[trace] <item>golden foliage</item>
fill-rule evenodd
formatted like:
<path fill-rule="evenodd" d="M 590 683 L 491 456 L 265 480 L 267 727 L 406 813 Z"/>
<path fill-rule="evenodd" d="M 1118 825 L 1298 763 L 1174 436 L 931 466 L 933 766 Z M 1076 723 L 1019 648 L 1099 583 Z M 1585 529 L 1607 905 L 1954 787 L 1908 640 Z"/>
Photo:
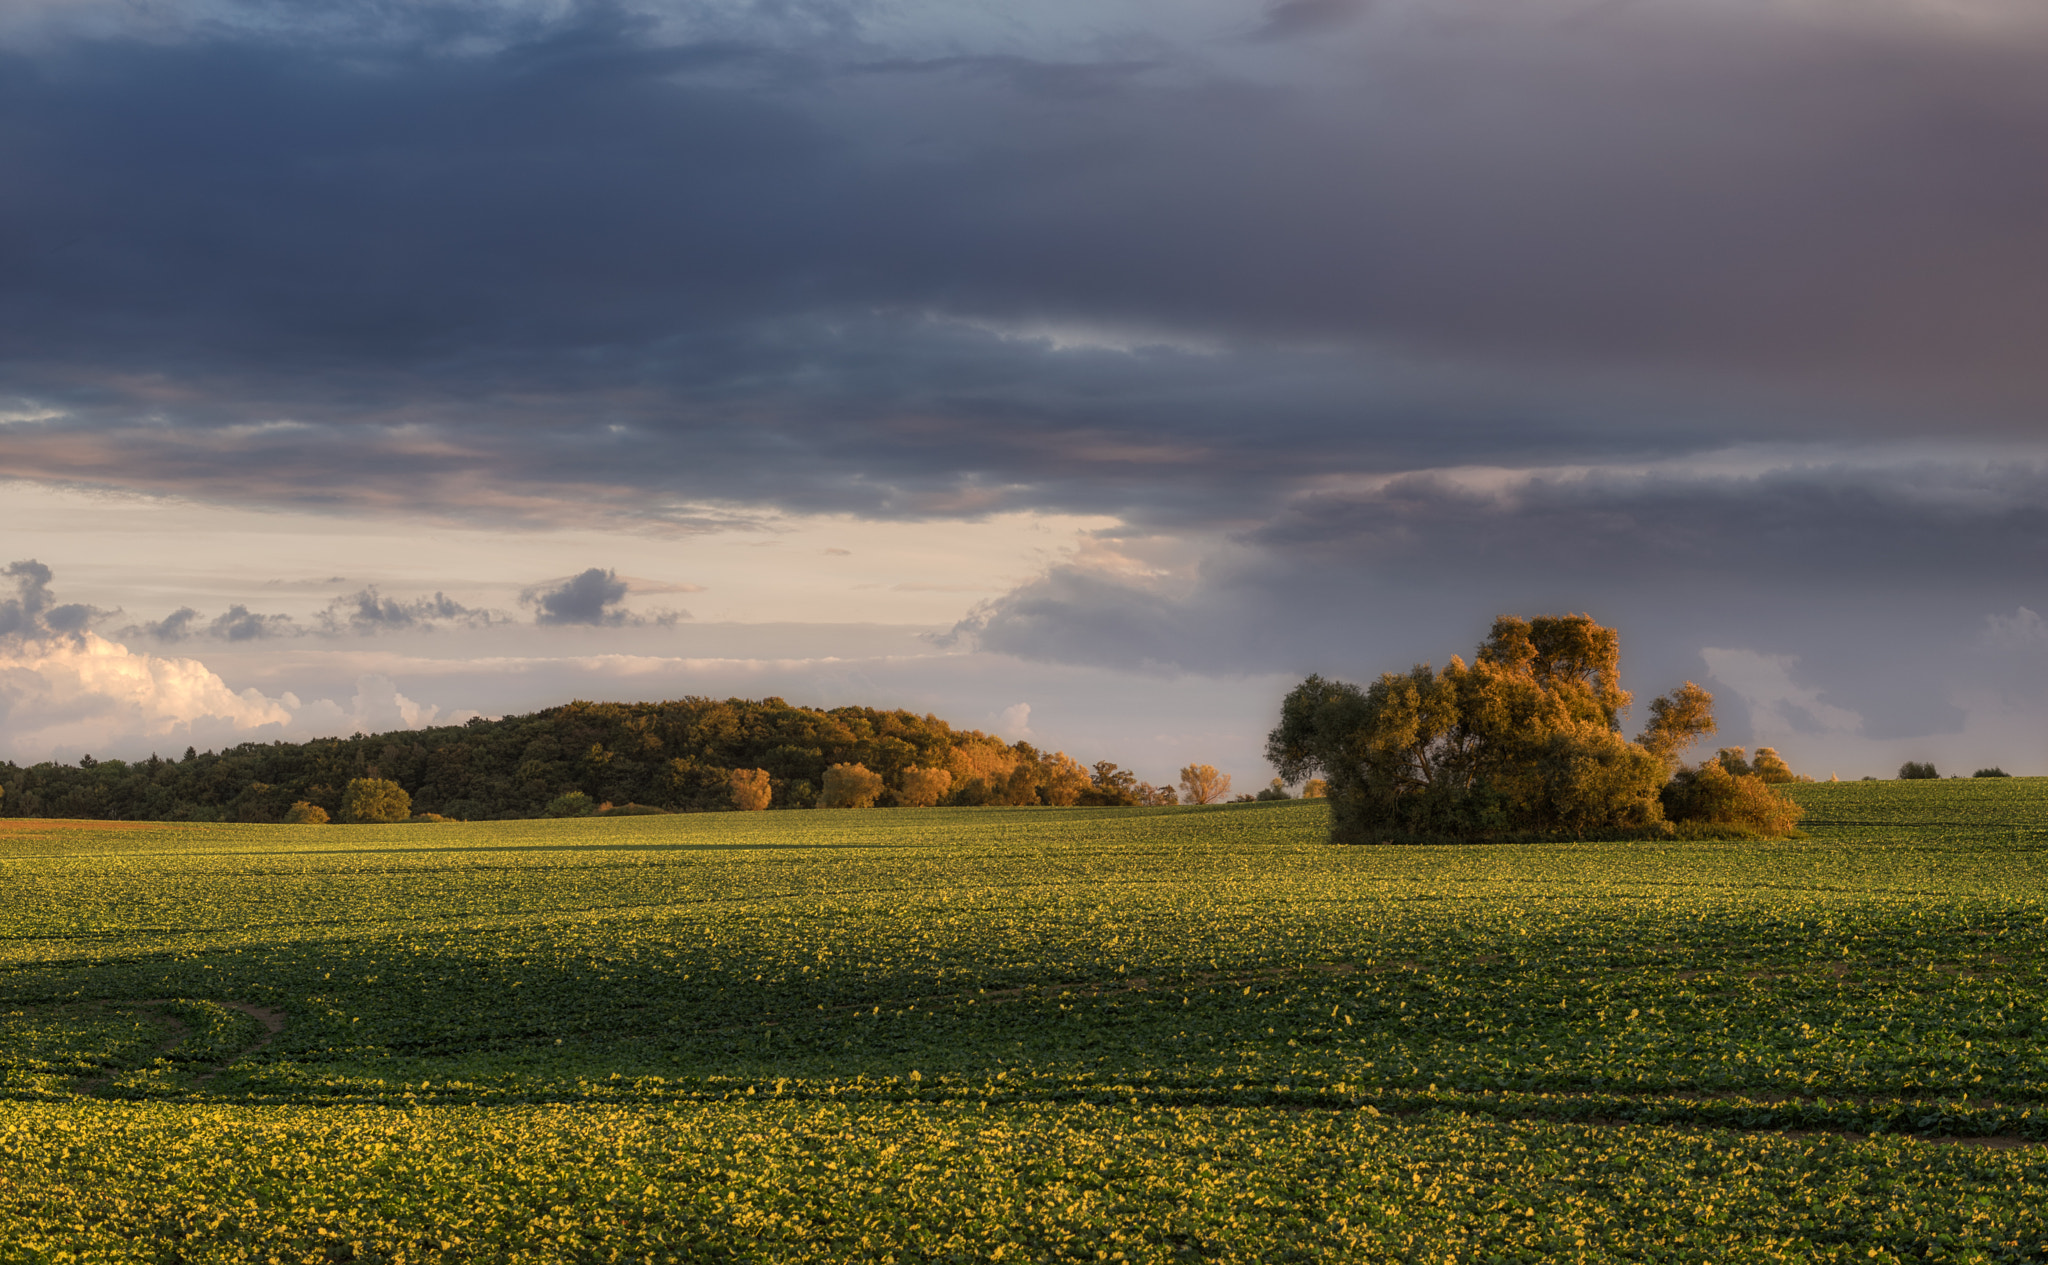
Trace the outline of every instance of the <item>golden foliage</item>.
<path fill-rule="evenodd" d="M 872 808 L 884 788 L 883 778 L 859 763 L 841 763 L 832 765 L 825 771 L 819 806 L 823 808 Z"/>
<path fill-rule="evenodd" d="M 732 769 L 729 778 L 731 796 L 735 808 L 742 811 L 762 811 L 769 807 L 772 797 L 772 788 L 770 776 L 764 769 Z"/>
<path fill-rule="evenodd" d="M 913 765 L 903 771 L 896 800 L 902 805 L 912 807 L 930 807 L 938 804 L 951 788 L 953 776 L 947 769 L 923 768 Z"/>
<path fill-rule="evenodd" d="M 1213 765 L 1203 764 L 1191 764 L 1180 769 L 1179 786 L 1186 802 L 1197 804 L 1206 804 L 1220 801 L 1229 794 L 1231 782 L 1230 775 L 1219 773 Z"/>

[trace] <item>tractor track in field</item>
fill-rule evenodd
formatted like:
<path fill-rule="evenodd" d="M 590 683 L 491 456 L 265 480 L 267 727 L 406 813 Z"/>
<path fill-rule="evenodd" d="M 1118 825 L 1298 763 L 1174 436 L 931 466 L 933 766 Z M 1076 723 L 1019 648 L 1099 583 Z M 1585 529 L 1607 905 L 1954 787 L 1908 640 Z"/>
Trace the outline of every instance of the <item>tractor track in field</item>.
<path fill-rule="evenodd" d="M 194 1088 L 205 1085 L 230 1067 L 264 1050 L 286 1029 L 286 1019 L 281 1011 L 236 1001 L 196 998 L 154 998 L 133 1000 L 110 1000 L 99 1004 L 109 1008 L 145 1011 L 168 1029 L 166 1037 L 144 1056 L 138 1066 L 146 1066 L 175 1052 L 191 1035 L 191 1027 L 176 1016 L 163 1012 L 163 1008 L 181 1002 L 205 1002 L 238 1012 L 257 1020 L 264 1029 L 254 1043 L 213 1063 L 195 1077 L 192 1083 Z M 118 1074 L 134 1068 L 116 1068 L 77 1082 L 74 1091 L 87 1096 L 101 1096 Z"/>

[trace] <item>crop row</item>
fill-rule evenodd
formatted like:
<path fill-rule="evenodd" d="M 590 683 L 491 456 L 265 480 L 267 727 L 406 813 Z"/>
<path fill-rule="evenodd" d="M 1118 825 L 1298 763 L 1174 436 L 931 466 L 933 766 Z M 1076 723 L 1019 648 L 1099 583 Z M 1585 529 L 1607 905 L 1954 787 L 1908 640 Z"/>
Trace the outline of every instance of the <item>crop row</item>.
<path fill-rule="evenodd" d="M 0 1105 L 0 1232 L 18 1258 L 81 1262 L 860 1261 L 961 1260 L 1266 1262 L 1315 1259 L 1492 1260 L 1980 1261 L 2037 1259 L 2048 1250 L 2048 1177 L 2029 1154 L 1892 1140 L 1722 1135 L 1480 1120 L 1446 1113 L 1398 1120 L 1356 1112 L 754 1103 L 661 1110 L 269 1108 L 92 1104 Z"/>

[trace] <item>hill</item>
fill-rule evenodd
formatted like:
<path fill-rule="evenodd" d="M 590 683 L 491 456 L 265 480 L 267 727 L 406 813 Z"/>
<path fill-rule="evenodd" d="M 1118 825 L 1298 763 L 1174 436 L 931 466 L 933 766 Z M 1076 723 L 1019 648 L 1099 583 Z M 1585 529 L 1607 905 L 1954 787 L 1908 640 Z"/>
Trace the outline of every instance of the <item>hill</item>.
<path fill-rule="evenodd" d="M 591 800 L 692 812 L 732 809 L 731 771 L 761 768 L 770 778 L 773 808 L 815 807 L 828 767 L 855 762 L 881 776 L 880 807 L 899 803 L 904 771 L 914 768 L 944 771 L 942 805 L 1133 804 L 1150 792 L 1105 762 L 1092 773 L 1073 759 L 906 711 L 848 707 L 827 710 L 790 705 L 780 698 L 716 700 L 690 697 L 661 703 L 572 703 L 530 714 L 444 727 L 296 743 L 247 743 L 224 750 L 134 762 L 84 758 L 77 764 L 0 765 L 0 817 L 275 823 L 299 800 L 336 813 L 349 780 L 371 776 L 396 781 L 411 795 L 413 810 L 469 820 L 536 818 L 564 793 L 580 793 Z"/>

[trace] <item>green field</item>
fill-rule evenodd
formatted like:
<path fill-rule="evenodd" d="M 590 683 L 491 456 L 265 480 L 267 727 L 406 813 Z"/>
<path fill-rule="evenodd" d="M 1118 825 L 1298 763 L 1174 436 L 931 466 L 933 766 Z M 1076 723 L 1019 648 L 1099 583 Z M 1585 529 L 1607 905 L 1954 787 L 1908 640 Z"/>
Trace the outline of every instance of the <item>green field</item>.
<path fill-rule="evenodd" d="M 0 1261 L 1380 1260 L 2048 1260 L 2048 778 L 1803 786 L 1807 838 L 1786 842 L 1339 849 L 1325 845 L 1319 802 L 1201 808 L 822 811 L 380 827 L 1 825 Z"/>

